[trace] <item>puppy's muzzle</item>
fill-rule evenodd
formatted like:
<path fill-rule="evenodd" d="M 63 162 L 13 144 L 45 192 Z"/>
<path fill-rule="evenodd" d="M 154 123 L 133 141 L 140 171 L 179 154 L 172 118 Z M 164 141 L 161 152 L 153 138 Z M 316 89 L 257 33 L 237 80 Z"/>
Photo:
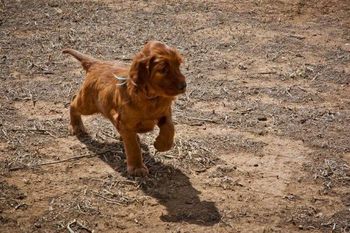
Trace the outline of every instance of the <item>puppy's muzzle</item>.
<path fill-rule="evenodd" d="M 184 91 L 185 90 L 187 86 L 186 82 L 182 82 L 182 83 L 177 84 L 177 89 L 180 91 Z"/>

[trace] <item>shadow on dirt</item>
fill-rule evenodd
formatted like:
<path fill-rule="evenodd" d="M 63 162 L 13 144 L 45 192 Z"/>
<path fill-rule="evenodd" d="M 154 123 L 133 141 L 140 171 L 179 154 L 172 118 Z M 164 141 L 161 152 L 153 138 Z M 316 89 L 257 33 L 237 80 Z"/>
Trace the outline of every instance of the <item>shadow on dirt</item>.
<path fill-rule="evenodd" d="M 219 222 L 221 217 L 216 207 L 214 202 L 206 201 L 201 201 L 199 197 L 200 192 L 193 187 L 188 177 L 180 170 L 168 165 L 158 162 L 151 156 L 147 145 L 141 144 L 145 163 L 148 167 L 150 172 L 149 176 L 145 178 L 135 178 L 128 176 L 126 172 L 125 155 L 121 152 L 123 147 L 121 143 L 103 143 L 96 140 L 87 135 L 83 137 L 78 137 L 80 141 L 85 144 L 90 151 L 100 156 L 98 157 L 123 176 L 137 181 L 144 193 L 158 200 L 160 204 L 166 207 L 168 214 L 160 217 L 163 222 L 186 222 L 192 224 L 207 226 L 211 226 Z"/>

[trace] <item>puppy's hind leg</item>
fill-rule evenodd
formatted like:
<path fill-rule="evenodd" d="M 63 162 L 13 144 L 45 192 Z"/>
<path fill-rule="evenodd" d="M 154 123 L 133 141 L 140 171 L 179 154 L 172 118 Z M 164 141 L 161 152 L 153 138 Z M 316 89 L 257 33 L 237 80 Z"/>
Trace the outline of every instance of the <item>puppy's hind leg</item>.
<path fill-rule="evenodd" d="M 80 111 L 82 106 L 79 106 L 78 103 L 78 96 L 74 96 L 72 101 L 70 105 L 70 124 L 68 129 L 70 134 L 72 135 L 76 135 L 80 136 L 86 134 L 87 132 L 82 121 L 81 115 L 82 115 L 81 111 Z"/>

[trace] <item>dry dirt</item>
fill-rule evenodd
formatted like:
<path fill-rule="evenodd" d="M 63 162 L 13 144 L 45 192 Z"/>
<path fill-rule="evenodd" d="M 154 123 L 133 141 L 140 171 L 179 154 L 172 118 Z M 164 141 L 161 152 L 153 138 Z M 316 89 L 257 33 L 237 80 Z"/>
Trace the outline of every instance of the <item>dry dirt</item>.
<path fill-rule="evenodd" d="M 69 232 L 69 228 L 74 232 L 338 232 L 350 232 L 350 5 L 348 0 L 314 0 L 176 1 L 139 1 L 1 0 L 0 5 L 0 174 L 0 232 Z M 61 55 L 61 48 L 71 47 L 100 58 L 113 59 L 127 62 L 150 39 L 160 40 L 178 48 L 183 54 L 186 60 L 183 70 L 189 80 L 187 94 L 179 97 L 174 107 L 177 134 L 175 147 L 167 153 L 156 153 L 152 145 L 156 132 L 142 136 L 144 158 L 150 169 L 149 178 L 131 178 L 125 172 L 125 157 L 121 143 L 111 124 L 100 116 L 85 117 L 90 136 L 79 140 L 67 133 L 69 101 L 82 81 L 84 75 L 79 64 L 70 57 Z"/>

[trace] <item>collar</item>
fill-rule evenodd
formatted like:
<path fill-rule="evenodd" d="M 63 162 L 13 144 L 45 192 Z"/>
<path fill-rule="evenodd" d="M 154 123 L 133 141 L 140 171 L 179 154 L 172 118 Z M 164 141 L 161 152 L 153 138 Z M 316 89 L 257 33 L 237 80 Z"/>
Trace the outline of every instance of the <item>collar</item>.
<path fill-rule="evenodd" d="M 126 77 L 116 76 L 118 75 L 113 74 L 114 76 L 118 81 L 117 86 L 122 86 L 127 84 L 128 82 L 128 80 L 130 80 L 132 85 L 137 86 L 137 85 L 133 80 Z M 155 100 L 159 98 L 159 96 L 148 96 L 145 92 L 144 94 L 145 98 L 148 100 Z"/>
<path fill-rule="evenodd" d="M 119 81 L 116 85 L 118 86 L 122 86 L 126 84 L 127 84 L 127 83 L 129 79 L 133 85 L 136 86 L 138 85 L 132 80 L 126 77 L 121 77 L 114 74 L 113 74 L 115 78 Z"/>

